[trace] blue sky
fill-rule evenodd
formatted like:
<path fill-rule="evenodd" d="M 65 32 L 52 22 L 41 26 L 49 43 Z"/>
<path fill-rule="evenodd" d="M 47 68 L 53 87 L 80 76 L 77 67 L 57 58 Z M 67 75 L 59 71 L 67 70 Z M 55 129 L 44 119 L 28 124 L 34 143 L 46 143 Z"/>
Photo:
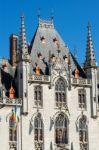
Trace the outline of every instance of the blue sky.
<path fill-rule="evenodd" d="M 23 13 L 25 17 L 26 34 L 27 36 L 27 42 L 30 42 L 33 36 L 35 31 L 38 24 L 38 20 L 37 15 L 39 7 L 41 10 L 41 18 L 48 19 L 49 19 L 51 15 L 51 11 L 54 10 L 54 23 L 56 28 L 62 37 L 65 42 L 73 53 L 76 46 L 78 58 L 79 63 L 83 63 L 85 57 L 85 53 L 87 33 L 87 26 L 88 20 L 90 20 L 92 33 L 93 43 L 97 60 L 98 64 L 99 62 L 99 0 L 0 0 L 0 57 L 4 57 L 9 58 L 9 37 L 11 33 L 15 33 L 15 34 L 19 35 L 20 31 L 20 17 Z"/>

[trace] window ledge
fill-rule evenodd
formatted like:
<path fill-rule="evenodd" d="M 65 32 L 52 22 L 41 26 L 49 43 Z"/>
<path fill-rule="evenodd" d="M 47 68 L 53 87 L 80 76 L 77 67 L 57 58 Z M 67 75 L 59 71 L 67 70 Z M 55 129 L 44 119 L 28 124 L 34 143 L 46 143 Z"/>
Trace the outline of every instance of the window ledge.
<path fill-rule="evenodd" d="M 43 109 L 43 106 L 33 106 L 33 108 L 38 109 Z"/>
<path fill-rule="evenodd" d="M 60 150 L 64 150 L 62 149 L 66 150 L 69 150 L 69 144 L 54 144 L 56 148 L 60 148 L 59 149 Z M 58 149 L 57 149 L 57 150 L 58 150 Z"/>
<path fill-rule="evenodd" d="M 78 111 L 87 111 L 87 108 L 78 108 Z"/>

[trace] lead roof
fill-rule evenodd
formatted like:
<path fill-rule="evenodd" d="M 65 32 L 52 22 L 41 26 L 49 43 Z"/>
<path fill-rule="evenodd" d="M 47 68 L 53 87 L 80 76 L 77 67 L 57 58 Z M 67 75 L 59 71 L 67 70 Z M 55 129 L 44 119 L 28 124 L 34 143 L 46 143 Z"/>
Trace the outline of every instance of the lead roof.
<path fill-rule="evenodd" d="M 46 65 L 47 64 L 48 66 L 49 64 L 49 51 L 51 56 L 52 55 L 56 57 L 60 57 L 65 67 L 67 64 L 64 60 L 64 56 L 68 56 L 70 53 L 71 70 L 72 73 L 74 70 L 78 65 L 77 59 L 75 62 L 73 55 L 71 55 L 71 53 L 69 49 L 57 31 L 54 26 L 54 24 L 52 20 L 48 21 L 47 21 L 40 19 L 39 22 L 38 27 L 31 42 L 31 49 L 30 53 L 31 61 L 31 66 L 33 66 L 33 68 L 36 68 L 37 63 L 40 67 L 44 75 L 46 67 Z M 79 64 L 79 68 L 81 72 L 80 75 L 83 76 L 84 76 L 84 72 L 83 70 L 80 66 Z M 37 56 L 40 54 L 42 55 L 42 57 L 41 59 Z M 36 73 L 31 71 L 30 70 L 31 74 Z M 58 53 L 58 50 L 60 50 L 60 53 Z M 42 37 L 43 39 L 45 41 L 42 41 Z M 44 61 L 45 62 L 47 63 L 45 64 Z"/>

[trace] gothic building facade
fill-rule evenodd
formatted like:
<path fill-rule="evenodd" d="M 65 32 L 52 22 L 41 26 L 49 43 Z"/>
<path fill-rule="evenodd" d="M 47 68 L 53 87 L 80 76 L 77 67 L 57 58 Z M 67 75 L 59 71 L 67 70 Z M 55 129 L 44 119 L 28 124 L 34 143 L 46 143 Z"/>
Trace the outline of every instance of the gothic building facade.
<path fill-rule="evenodd" d="M 53 20 L 43 20 L 39 18 L 39 21 L 37 29 L 29 45 L 27 45 L 26 40 L 25 28 L 24 23 L 24 15 L 21 18 L 21 28 L 20 37 L 13 34 L 10 37 L 10 60 L 2 59 L 0 61 L 0 140 L 1 150 L 98 150 L 99 144 L 99 103 L 98 99 L 99 75 L 99 70 L 96 62 L 93 45 L 90 24 L 88 24 L 88 31 L 86 52 L 84 66 L 80 66 L 75 56 L 71 52 L 61 37 L 56 30 L 54 26 Z M 19 47 L 18 44 L 18 37 L 19 39 Z"/>

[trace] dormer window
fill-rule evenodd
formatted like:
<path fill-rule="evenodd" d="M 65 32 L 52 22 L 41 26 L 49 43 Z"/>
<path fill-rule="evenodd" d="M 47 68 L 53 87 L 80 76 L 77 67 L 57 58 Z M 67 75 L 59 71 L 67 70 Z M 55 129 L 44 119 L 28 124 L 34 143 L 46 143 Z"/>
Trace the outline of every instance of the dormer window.
<path fill-rule="evenodd" d="M 53 39 L 53 41 L 57 46 L 58 41 L 56 37 Z"/>
<path fill-rule="evenodd" d="M 68 63 L 68 56 L 66 55 L 64 55 L 63 58 L 66 63 Z"/>
<path fill-rule="evenodd" d="M 51 55 L 51 59 L 54 63 L 56 59 L 56 58 L 54 54 Z"/>
<path fill-rule="evenodd" d="M 42 44 L 45 44 L 45 37 L 43 36 L 39 39 L 41 39 Z"/>
<path fill-rule="evenodd" d="M 39 53 L 37 54 L 39 59 L 42 59 L 42 55 L 43 54 Z"/>

